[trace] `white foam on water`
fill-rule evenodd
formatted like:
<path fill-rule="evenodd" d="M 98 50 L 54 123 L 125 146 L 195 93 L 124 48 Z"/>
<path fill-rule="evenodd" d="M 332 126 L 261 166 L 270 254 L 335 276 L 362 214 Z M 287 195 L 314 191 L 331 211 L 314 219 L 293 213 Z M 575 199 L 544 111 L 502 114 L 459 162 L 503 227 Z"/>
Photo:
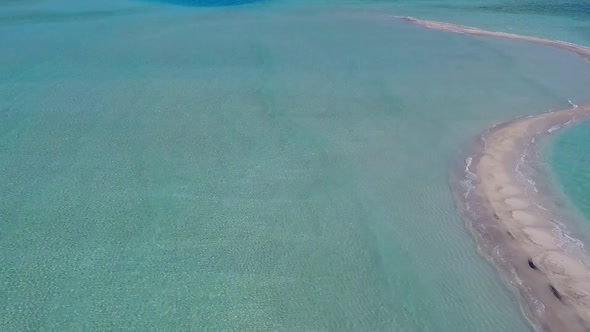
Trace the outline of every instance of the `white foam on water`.
<path fill-rule="evenodd" d="M 486 229 L 486 225 L 484 224 L 478 224 L 475 226 L 482 234 L 485 233 Z"/>
<path fill-rule="evenodd" d="M 555 242 L 559 248 L 563 250 L 565 253 L 574 257 L 587 266 L 590 266 L 590 261 L 589 261 L 587 252 L 582 241 L 571 236 L 567 230 L 566 226 L 558 220 L 553 220 L 555 226 L 552 230 L 552 232 Z"/>
<path fill-rule="evenodd" d="M 484 145 L 484 150 L 487 149 L 487 141 L 483 135 L 482 134 L 481 139 Z"/>
<path fill-rule="evenodd" d="M 552 133 L 555 131 L 560 129 L 561 127 L 560 125 L 557 125 L 553 126 L 546 131 L 551 134 Z"/>
<path fill-rule="evenodd" d="M 532 189 L 536 192 L 538 193 L 538 190 L 536 186 L 536 182 L 533 180 L 527 177 L 521 169 L 521 167 L 525 165 L 528 154 L 528 147 L 523 150 L 523 151 L 518 162 L 517 163 L 515 167 L 515 172 L 517 172 L 521 178 L 531 185 Z"/>
<path fill-rule="evenodd" d="M 500 262 L 505 263 L 506 263 L 506 261 L 502 255 L 501 256 L 500 249 L 500 248 L 497 244 L 494 248 L 494 250 L 496 257 Z"/>
<path fill-rule="evenodd" d="M 550 218 L 554 225 L 552 232 L 554 240 L 558 247 L 568 254 L 578 259 L 585 264 L 590 267 L 590 261 L 582 241 L 571 236 L 565 224 L 555 217 Z M 528 164 L 529 156 L 529 144 L 523 151 L 515 167 L 515 170 L 523 180 L 530 184 L 535 193 L 538 193 L 537 183 L 531 178 L 527 177 L 523 169 Z M 576 121 L 572 119 L 561 125 L 552 126 L 547 132 L 551 133 Z M 533 198 L 532 202 L 538 209 L 555 216 L 557 216 L 534 199 Z M 535 143 L 535 137 L 532 137 L 531 143 Z"/>
<path fill-rule="evenodd" d="M 527 178 L 527 182 L 530 184 L 531 184 L 532 187 L 535 192 L 538 192 L 538 190 L 536 186 L 536 182 L 534 180 L 528 179 Z"/>
<path fill-rule="evenodd" d="M 534 295 L 529 294 L 529 300 L 533 305 L 536 315 L 540 316 L 544 314 L 545 310 L 545 305 L 539 300 L 533 296 Z"/>
<path fill-rule="evenodd" d="M 517 285 L 521 286 L 523 285 L 523 281 L 522 280 L 518 275 L 515 269 L 513 268 L 511 268 L 510 271 L 513 277 L 513 279 L 517 284 Z"/>
<path fill-rule="evenodd" d="M 573 109 L 578 108 L 578 105 L 574 103 L 570 100 L 568 98 L 568 102 Z"/>
<path fill-rule="evenodd" d="M 470 170 L 471 164 L 472 166 L 473 157 L 468 157 L 465 161 L 465 166 L 464 170 L 465 174 L 465 178 L 461 182 L 462 187 L 465 189 L 464 197 L 467 198 L 472 190 L 476 187 L 475 186 L 472 181 L 477 179 L 477 175 Z M 466 210 L 470 212 L 470 207 L 468 203 L 466 205 Z"/>
<path fill-rule="evenodd" d="M 472 157 L 468 157 L 467 159 L 466 157 L 465 164 L 466 164 L 465 168 L 465 172 L 468 173 L 472 173 L 469 170 L 469 168 L 471 165 L 473 159 Z"/>
<path fill-rule="evenodd" d="M 541 316 L 545 311 L 545 305 L 538 299 L 533 295 L 531 288 L 525 286 L 523 281 L 518 275 L 515 269 L 513 267 L 508 270 L 511 272 L 512 278 L 510 282 L 513 286 L 517 286 L 524 292 L 524 297 L 528 303 L 531 303 L 533 307 L 533 310 L 537 316 Z"/>
<path fill-rule="evenodd" d="M 469 179 L 474 180 L 478 178 L 478 177 L 475 173 L 470 170 L 471 164 L 472 166 L 473 157 L 468 157 L 465 161 L 466 165 L 465 169 L 466 177 Z"/>

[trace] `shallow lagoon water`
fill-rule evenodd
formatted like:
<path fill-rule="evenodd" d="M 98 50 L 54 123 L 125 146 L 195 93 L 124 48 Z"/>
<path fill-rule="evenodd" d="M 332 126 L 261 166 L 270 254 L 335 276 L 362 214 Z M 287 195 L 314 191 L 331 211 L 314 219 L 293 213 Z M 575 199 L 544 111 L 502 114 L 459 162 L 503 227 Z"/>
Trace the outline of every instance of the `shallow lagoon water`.
<path fill-rule="evenodd" d="M 356 8 L 260 3 L 229 8 L 193 8 L 145 2 L 73 4 L 66 12 L 66 0 L 6 4 L 0 39 L 6 52 L 0 56 L 0 303 L 0 330 L 172 330 L 529 331 L 515 300 L 489 264 L 481 258 L 454 205 L 448 182 L 449 170 L 470 140 L 490 125 L 516 116 L 568 107 L 567 100 L 583 101 L 590 77 L 575 75 L 587 71 L 587 64 L 570 53 L 524 43 L 447 34 L 373 16 Z"/>
<path fill-rule="evenodd" d="M 161 2 L 173 4 L 182 6 L 197 7 L 219 7 L 236 6 L 248 4 L 257 2 L 262 0 L 158 0 Z"/>
<path fill-rule="evenodd" d="M 566 199 L 566 203 L 572 204 L 568 208 L 573 210 L 574 214 L 578 216 L 579 227 L 588 234 L 590 234 L 590 202 L 588 198 L 590 191 L 590 179 L 588 175 L 588 170 L 590 166 L 590 155 L 587 146 L 589 139 L 589 122 L 584 122 L 559 133 L 547 148 L 547 163 L 551 166 L 550 170 L 554 173 L 555 183 Z"/>

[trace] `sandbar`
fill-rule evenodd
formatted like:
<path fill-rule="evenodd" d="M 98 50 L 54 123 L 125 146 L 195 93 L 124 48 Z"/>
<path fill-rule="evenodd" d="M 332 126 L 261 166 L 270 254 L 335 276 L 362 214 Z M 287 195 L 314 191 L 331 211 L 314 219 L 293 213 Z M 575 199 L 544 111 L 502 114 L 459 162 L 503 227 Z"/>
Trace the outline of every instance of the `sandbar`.
<path fill-rule="evenodd" d="M 538 141 L 537 137 L 549 135 L 559 128 L 590 116 L 590 104 L 578 106 L 572 104 L 574 108 L 526 117 L 497 125 L 482 134 L 481 139 L 486 144 L 480 144 L 463 172 L 469 173 L 470 188 L 466 193 L 455 195 L 480 245 L 480 251 L 494 262 L 506 276 L 509 272 L 515 275 L 518 282 L 513 284 L 515 292 L 520 296 L 524 313 L 535 328 L 545 331 L 590 331 L 590 268 L 580 257 L 565 249 L 556 242 L 554 232 L 556 225 L 549 212 L 540 208 L 537 202 L 542 194 L 528 189 L 531 184 L 524 181 L 518 169 L 522 154 Z M 380 15 L 404 20 L 431 29 L 471 35 L 497 37 L 521 40 L 563 49 L 578 54 L 590 62 L 590 48 L 567 42 L 500 32 L 488 31 L 475 28 L 408 17 Z"/>

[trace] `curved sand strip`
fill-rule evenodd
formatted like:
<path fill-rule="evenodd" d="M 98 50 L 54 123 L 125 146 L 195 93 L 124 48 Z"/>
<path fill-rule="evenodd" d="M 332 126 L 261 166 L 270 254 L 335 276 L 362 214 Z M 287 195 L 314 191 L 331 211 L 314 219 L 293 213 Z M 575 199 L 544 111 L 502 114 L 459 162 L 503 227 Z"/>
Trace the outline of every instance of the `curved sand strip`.
<path fill-rule="evenodd" d="M 468 195 L 457 195 L 463 205 L 469 209 L 467 214 L 474 224 L 484 225 L 480 228 L 474 226 L 476 234 L 481 236 L 485 234 L 486 240 L 503 249 L 500 265 L 504 268 L 512 271 L 523 283 L 517 286 L 519 294 L 528 306 L 524 311 L 534 325 L 546 331 L 590 331 L 590 269 L 573 253 L 565 251 L 555 240 L 554 231 L 556 227 L 551 214 L 539 208 L 535 203 L 540 201 L 540 194 L 529 189 L 531 185 L 524 180 L 516 170 L 521 160 L 522 153 L 530 146 L 533 138 L 550 133 L 557 127 L 590 115 L 590 104 L 573 109 L 546 113 L 502 124 L 491 129 L 481 137 L 485 142 L 478 154 L 473 157 L 467 171 L 474 175 L 471 182 L 472 188 Z"/>
<path fill-rule="evenodd" d="M 524 182 L 517 170 L 522 154 L 532 143 L 537 136 L 549 134 L 563 125 L 590 115 L 590 104 L 571 109 L 541 114 L 498 125 L 482 135 L 483 143 L 478 154 L 470 159 L 465 172 L 470 175 L 472 188 L 466 195 L 457 195 L 473 224 L 473 230 L 484 245 L 484 252 L 501 267 L 515 275 L 517 292 L 525 302 L 524 312 L 534 326 L 546 331 L 590 331 L 590 268 L 572 253 L 566 251 L 557 244 L 553 232 L 556 226 L 552 220 L 550 213 L 546 213 L 535 204 L 541 195 L 526 188 L 531 185 Z M 481 36 L 490 36 L 522 40 L 564 49 L 576 53 L 590 61 L 590 48 L 562 41 L 550 40 L 507 33 L 487 31 L 474 28 L 407 17 L 394 16 L 431 29 Z"/>
<path fill-rule="evenodd" d="M 424 20 L 406 16 L 388 16 L 399 19 L 403 19 L 430 29 L 481 36 L 489 36 L 506 38 L 531 42 L 555 47 L 570 51 L 580 55 L 589 61 L 590 61 L 590 48 L 583 46 L 563 41 L 546 39 L 509 33 L 491 31 L 483 30 L 476 28 L 452 24 L 440 22 Z"/>

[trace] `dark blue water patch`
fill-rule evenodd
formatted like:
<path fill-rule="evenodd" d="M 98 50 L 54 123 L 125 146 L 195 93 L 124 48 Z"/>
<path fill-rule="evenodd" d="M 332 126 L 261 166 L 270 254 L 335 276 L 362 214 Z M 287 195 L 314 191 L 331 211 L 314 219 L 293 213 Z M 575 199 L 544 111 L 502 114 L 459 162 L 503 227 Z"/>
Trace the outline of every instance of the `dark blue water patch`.
<path fill-rule="evenodd" d="M 258 2 L 265 1 L 263 0 L 155 0 L 157 1 L 176 5 L 196 7 L 222 7 L 242 5 Z"/>

